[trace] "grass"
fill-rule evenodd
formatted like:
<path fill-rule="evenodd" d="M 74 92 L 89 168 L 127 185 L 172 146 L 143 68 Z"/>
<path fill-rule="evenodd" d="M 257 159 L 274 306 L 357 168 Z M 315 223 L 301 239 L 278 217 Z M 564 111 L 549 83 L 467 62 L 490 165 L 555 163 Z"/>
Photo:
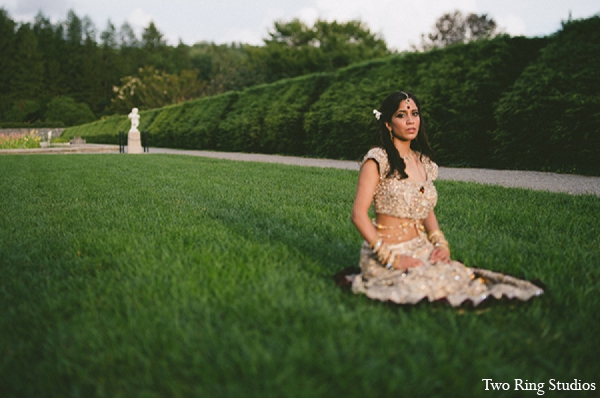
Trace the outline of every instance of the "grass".
<path fill-rule="evenodd" d="M 599 214 L 600 197 L 575 196 L 443 181 L 437 183 L 440 199 L 436 212 L 456 257 L 469 264 L 543 282 L 547 293 L 529 302 L 495 301 L 476 307 L 452 308 L 440 302 L 404 307 L 373 301 L 335 285 L 332 275 L 358 262 L 360 239 L 349 218 L 358 173 L 350 171 L 161 155 L 128 156 L 108 155 L 8 155 L 0 157 L 0 345 L 0 397 L 279 397 L 522 396 L 536 393 L 513 390 L 515 378 L 543 384 L 548 396 L 564 396 L 551 389 L 550 380 L 573 383 L 574 379 L 600 386 Z M 510 383 L 511 391 L 485 391 L 484 378 Z M 598 391 L 578 391 L 576 397 L 594 396 Z"/>

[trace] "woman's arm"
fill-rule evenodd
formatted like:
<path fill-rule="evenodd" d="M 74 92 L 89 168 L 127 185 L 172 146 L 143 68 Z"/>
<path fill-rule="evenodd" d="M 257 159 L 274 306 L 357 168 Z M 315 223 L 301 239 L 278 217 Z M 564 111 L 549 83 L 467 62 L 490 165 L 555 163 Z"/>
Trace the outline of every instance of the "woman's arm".
<path fill-rule="evenodd" d="M 450 252 L 448 248 L 443 246 L 435 247 L 430 256 L 430 262 L 435 263 L 441 261 L 445 263 L 450 261 Z M 439 225 L 436 217 L 434 211 L 431 211 L 425 219 L 423 223 L 425 228 L 429 234 L 435 231 L 439 231 Z"/>
<path fill-rule="evenodd" d="M 352 220 L 357 229 L 366 241 L 370 243 L 376 240 L 378 236 L 377 231 L 369 217 L 368 211 L 371 205 L 376 188 L 380 178 L 377 164 L 374 160 L 370 159 L 365 162 L 361 168 L 359 176 L 357 190 L 352 212 Z M 407 256 L 402 255 L 395 258 L 393 264 L 393 269 L 406 269 L 423 265 L 421 260 Z"/>
<path fill-rule="evenodd" d="M 372 242 L 377 236 L 377 231 L 370 219 L 368 214 L 378 182 L 380 177 L 377 163 L 373 160 L 369 158 L 362 166 L 359 175 L 356 194 L 352 212 L 352 220 L 354 224 L 359 232 L 367 242 Z"/>

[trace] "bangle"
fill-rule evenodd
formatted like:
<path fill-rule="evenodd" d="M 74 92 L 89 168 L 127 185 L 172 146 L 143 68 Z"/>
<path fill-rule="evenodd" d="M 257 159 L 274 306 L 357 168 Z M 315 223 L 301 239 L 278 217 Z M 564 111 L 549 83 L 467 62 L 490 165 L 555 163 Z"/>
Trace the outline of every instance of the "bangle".
<path fill-rule="evenodd" d="M 439 247 L 443 247 L 450 253 L 449 245 L 442 231 L 438 229 L 428 233 L 428 237 L 430 242 L 437 248 Z"/>
<path fill-rule="evenodd" d="M 428 237 L 431 242 L 434 243 L 437 241 L 441 240 L 445 240 L 445 238 L 443 232 L 440 230 L 439 229 L 432 231 L 428 232 Z"/>
<path fill-rule="evenodd" d="M 377 236 L 370 242 L 369 241 L 369 246 L 372 250 L 373 249 L 376 243 L 381 239 L 379 235 L 375 235 Z"/>
<path fill-rule="evenodd" d="M 393 270 L 393 260 L 394 256 L 386 243 L 384 243 L 381 237 L 378 234 L 377 237 L 370 242 L 369 246 L 376 255 L 379 262 L 383 265 L 388 269 Z"/>
<path fill-rule="evenodd" d="M 438 244 L 442 244 L 448 245 L 448 243 L 444 235 L 440 229 L 428 233 L 428 238 L 431 243 L 435 245 Z"/>

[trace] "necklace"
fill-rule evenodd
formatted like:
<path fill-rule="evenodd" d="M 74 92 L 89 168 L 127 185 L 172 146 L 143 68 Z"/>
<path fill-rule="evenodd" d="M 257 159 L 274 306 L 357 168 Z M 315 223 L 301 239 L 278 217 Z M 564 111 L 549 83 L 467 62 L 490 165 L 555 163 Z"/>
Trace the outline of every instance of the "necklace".
<path fill-rule="evenodd" d="M 412 150 L 407 153 L 407 154 L 403 156 L 401 155 L 402 158 L 405 162 L 406 164 L 411 158 L 412 160 L 413 155 L 413 151 Z"/>

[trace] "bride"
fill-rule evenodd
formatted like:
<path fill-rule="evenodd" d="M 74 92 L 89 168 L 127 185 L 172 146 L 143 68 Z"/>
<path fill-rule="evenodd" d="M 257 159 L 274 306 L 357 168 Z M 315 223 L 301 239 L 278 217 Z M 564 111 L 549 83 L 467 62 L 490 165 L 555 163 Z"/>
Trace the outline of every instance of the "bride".
<path fill-rule="evenodd" d="M 491 271 L 466 267 L 462 263 L 452 260 L 449 244 L 439 227 L 434 210 L 437 200 L 437 192 L 433 182 L 437 177 L 438 166 L 431 160 L 432 151 L 428 142 L 425 123 L 420 116 L 420 103 L 413 94 L 401 91 L 390 94 L 383 102 L 379 110 L 373 110 L 378 123 L 379 146 L 372 148 L 365 156 L 361 166 L 352 213 L 352 221 L 364 239 L 360 257 L 361 274 L 348 276 L 354 293 L 364 293 L 370 298 L 404 304 L 414 304 L 426 298 L 430 301 L 445 299 L 453 306 L 457 306 L 468 300 L 477 305 L 490 296 L 497 298 L 504 296 L 524 300 L 542 294 L 543 290 L 529 282 Z M 377 217 L 372 221 L 368 213 L 372 203 Z"/>

